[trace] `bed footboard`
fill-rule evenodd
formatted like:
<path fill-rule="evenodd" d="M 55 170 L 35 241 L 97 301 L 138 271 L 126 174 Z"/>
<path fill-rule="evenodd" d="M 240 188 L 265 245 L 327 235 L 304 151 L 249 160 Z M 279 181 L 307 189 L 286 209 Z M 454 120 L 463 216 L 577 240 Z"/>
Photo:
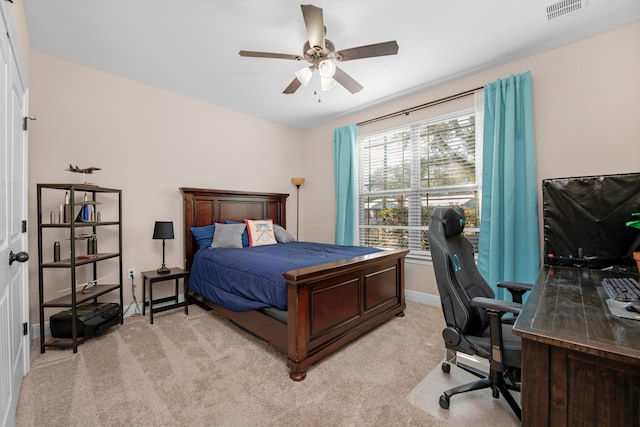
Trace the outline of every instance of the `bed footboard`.
<path fill-rule="evenodd" d="M 396 315 L 402 315 L 406 306 L 404 295 L 404 258 L 409 250 L 390 250 L 303 269 L 294 270 L 284 273 L 288 286 L 288 363 L 291 379 L 298 381 L 305 379 L 307 367 Z"/>

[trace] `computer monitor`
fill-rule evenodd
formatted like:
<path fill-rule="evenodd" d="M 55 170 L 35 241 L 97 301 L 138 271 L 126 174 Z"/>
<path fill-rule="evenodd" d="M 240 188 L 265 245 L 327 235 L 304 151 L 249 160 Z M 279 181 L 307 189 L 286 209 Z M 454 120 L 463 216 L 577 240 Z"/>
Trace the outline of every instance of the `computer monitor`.
<path fill-rule="evenodd" d="M 640 230 L 626 226 L 626 222 L 637 219 L 630 214 L 640 212 L 640 173 L 546 179 L 542 181 L 545 260 L 549 264 L 582 265 L 591 268 L 606 268 L 612 266 L 635 266 L 632 253 L 640 250 Z"/>

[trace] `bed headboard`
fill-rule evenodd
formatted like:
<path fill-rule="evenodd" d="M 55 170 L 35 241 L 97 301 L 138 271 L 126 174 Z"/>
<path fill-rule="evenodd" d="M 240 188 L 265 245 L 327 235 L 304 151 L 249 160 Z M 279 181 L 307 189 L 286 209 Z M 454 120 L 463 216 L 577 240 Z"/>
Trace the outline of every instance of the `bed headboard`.
<path fill-rule="evenodd" d="M 286 200 L 289 194 L 245 192 L 180 187 L 183 194 L 184 214 L 184 229 L 185 269 L 190 270 L 194 255 L 197 250 L 196 242 L 191 233 L 190 227 L 198 227 L 218 223 L 222 223 L 226 220 L 239 221 L 246 219 L 258 219 L 269 218 L 286 229 Z"/>

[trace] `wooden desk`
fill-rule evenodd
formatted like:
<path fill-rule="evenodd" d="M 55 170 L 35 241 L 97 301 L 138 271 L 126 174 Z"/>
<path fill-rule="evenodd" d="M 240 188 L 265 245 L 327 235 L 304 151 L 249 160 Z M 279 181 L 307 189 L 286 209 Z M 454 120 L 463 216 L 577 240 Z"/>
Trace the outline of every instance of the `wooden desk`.
<path fill-rule="evenodd" d="M 607 272 L 569 267 L 545 266 L 514 327 L 514 332 L 522 338 L 522 426 L 564 426 L 569 425 L 592 426 L 639 426 L 640 421 L 640 321 L 618 318 L 611 314 L 606 303 L 606 294 L 600 283 L 602 278 L 617 275 Z"/>

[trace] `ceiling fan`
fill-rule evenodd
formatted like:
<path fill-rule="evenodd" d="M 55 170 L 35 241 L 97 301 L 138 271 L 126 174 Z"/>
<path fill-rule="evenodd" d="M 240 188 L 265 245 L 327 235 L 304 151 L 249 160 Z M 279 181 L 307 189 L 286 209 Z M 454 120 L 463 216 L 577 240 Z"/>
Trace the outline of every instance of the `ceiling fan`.
<path fill-rule="evenodd" d="M 292 94 L 302 85 L 306 86 L 312 78 L 314 71 L 318 70 L 322 90 L 327 90 L 339 83 L 353 94 L 358 92 L 364 87 L 336 65 L 336 61 L 340 62 L 371 57 L 391 55 L 397 54 L 399 48 L 396 40 L 336 51 L 333 42 L 325 38 L 326 28 L 323 22 L 323 9 L 312 5 L 301 5 L 303 15 L 308 35 L 308 41 L 304 44 L 302 56 L 298 55 L 240 50 L 239 55 L 245 57 L 287 59 L 299 61 L 304 59 L 312 65 L 295 72 L 296 78 L 284 89 L 283 94 Z"/>

